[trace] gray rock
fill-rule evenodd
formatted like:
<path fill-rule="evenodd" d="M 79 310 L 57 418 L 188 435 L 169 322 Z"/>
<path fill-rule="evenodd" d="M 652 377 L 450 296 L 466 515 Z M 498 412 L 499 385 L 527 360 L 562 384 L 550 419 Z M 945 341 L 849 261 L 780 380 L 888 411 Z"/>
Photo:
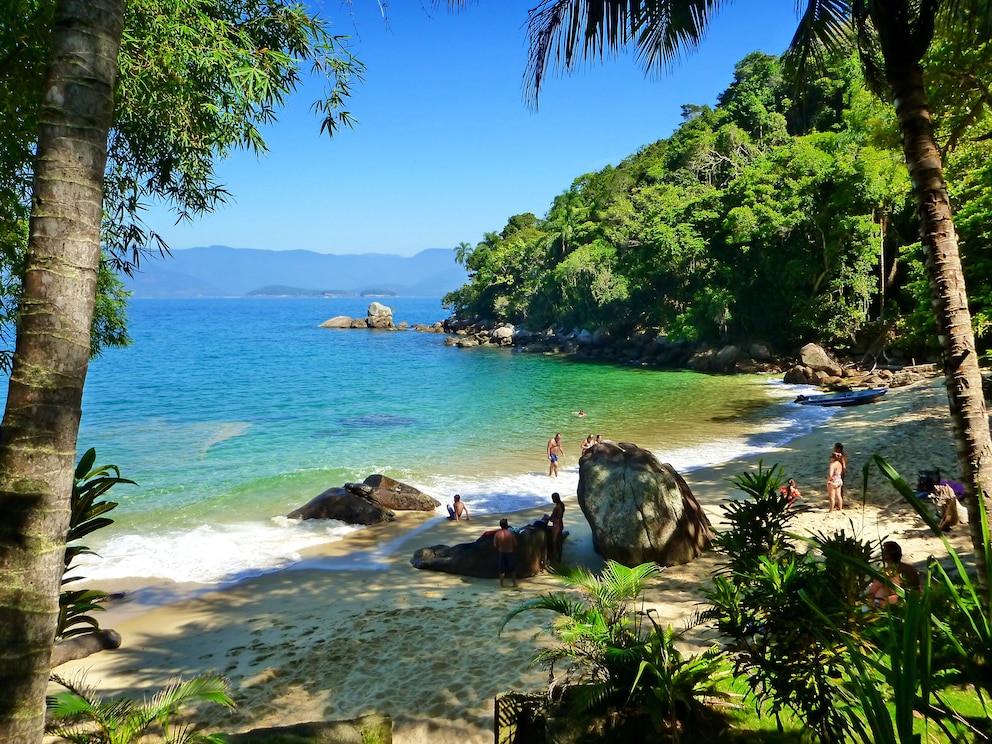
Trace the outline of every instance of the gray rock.
<path fill-rule="evenodd" d="M 366 478 L 361 486 L 369 489 L 369 497 L 384 507 L 391 510 L 434 511 L 441 505 L 439 501 L 414 487 L 380 474 L 373 474 Z M 346 488 L 354 484 L 346 484 Z"/>
<path fill-rule="evenodd" d="M 602 556 L 630 567 L 652 561 L 664 565 L 688 563 L 711 546 L 712 531 L 709 521 L 682 477 L 669 464 L 660 464 L 650 452 L 630 443 L 603 442 L 587 449 L 581 456 L 579 467 L 578 503 L 592 529 L 594 549 Z"/>
<path fill-rule="evenodd" d="M 366 321 L 369 328 L 375 328 L 379 329 L 390 328 L 393 326 L 393 314 L 392 309 L 378 302 L 372 302 L 368 308 Z"/>
<path fill-rule="evenodd" d="M 812 384 L 812 371 L 801 365 L 796 365 L 786 371 L 783 379 L 786 384 Z"/>
<path fill-rule="evenodd" d="M 773 354 L 768 344 L 759 341 L 750 344 L 748 351 L 749 356 L 754 360 L 759 361 L 768 361 L 773 359 Z"/>
<path fill-rule="evenodd" d="M 336 316 L 321 323 L 319 327 L 326 328 L 335 328 L 342 329 L 351 328 L 353 320 L 347 316 Z"/>
<path fill-rule="evenodd" d="M 505 324 L 497 328 L 492 331 L 491 336 L 493 341 L 501 345 L 508 345 L 512 343 L 515 331 L 514 325 L 509 324 Z"/>
<path fill-rule="evenodd" d="M 472 542 L 453 545 L 438 545 L 422 548 L 416 551 L 410 561 L 415 568 L 481 578 L 498 578 L 497 563 L 497 553 L 493 540 L 496 530 L 490 530 Z M 547 531 L 529 524 L 517 533 L 516 563 L 518 579 L 536 575 L 544 569 L 547 558 Z M 566 530 L 562 535 L 562 541 L 568 535 Z"/>
<path fill-rule="evenodd" d="M 335 519 L 350 524 L 360 524 L 367 525 L 395 521 L 395 513 L 366 497 L 357 494 L 345 488 L 335 487 L 325 491 L 303 506 L 289 513 L 287 517 L 293 519 Z"/>
<path fill-rule="evenodd" d="M 842 373 L 842 366 L 829 355 L 826 350 L 814 343 L 809 343 L 802 347 L 800 351 L 800 360 L 803 365 L 808 367 L 817 372 L 826 372 L 829 376 L 836 377 L 840 377 Z"/>

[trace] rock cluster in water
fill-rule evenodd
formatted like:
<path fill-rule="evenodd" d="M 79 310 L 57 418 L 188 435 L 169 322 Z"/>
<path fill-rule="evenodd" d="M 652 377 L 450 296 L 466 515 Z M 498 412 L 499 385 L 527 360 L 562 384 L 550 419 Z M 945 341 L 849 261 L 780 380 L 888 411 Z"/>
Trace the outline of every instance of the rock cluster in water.
<path fill-rule="evenodd" d="M 522 352 L 562 354 L 581 359 L 612 361 L 634 365 L 724 374 L 764 372 L 782 374 L 786 383 L 816 385 L 832 390 L 846 390 L 881 386 L 896 387 L 936 376 L 938 372 L 934 364 L 891 365 L 881 366 L 875 363 L 875 358 L 867 355 L 860 361 L 872 363 L 868 367 L 856 360 L 839 361 L 817 344 L 806 344 L 795 359 L 776 353 L 768 343 L 755 341 L 745 346 L 733 344 L 713 345 L 683 340 L 675 341 L 650 329 L 643 329 L 626 336 L 616 336 L 605 329 L 593 332 L 577 328 L 567 332 L 552 330 L 534 332 L 508 324 L 492 325 L 485 322 L 469 321 L 454 316 L 430 326 L 413 326 L 418 330 L 449 334 L 446 344 L 461 348 L 488 346 L 512 347 Z"/>
<path fill-rule="evenodd" d="M 403 330 L 409 327 L 405 321 L 397 325 L 393 324 L 393 309 L 378 302 L 373 302 L 369 305 L 366 318 L 352 318 L 348 316 L 336 316 L 320 324 L 321 328 L 346 329 L 350 328 L 357 329 L 372 329 Z"/>

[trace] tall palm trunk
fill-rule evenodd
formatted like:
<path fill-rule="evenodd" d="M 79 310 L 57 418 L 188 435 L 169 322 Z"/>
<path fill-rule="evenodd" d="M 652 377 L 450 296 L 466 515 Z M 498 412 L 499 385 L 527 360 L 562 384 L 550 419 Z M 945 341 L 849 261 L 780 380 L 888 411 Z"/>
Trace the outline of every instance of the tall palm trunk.
<path fill-rule="evenodd" d="M 982 596 L 988 597 L 989 584 L 980 525 L 980 510 L 987 504 L 978 494 L 992 495 L 992 443 L 970 313 L 950 203 L 944 178 L 942 160 L 936 144 L 920 66 L 915 64 L 887 65 L 887 75 L 901 132 L 904 153 L 921 222 L 921 239 L 927 253 L 927 266 L 933 307 L 943 354 L 949 405 L 966 494 L 966 505 L 970 521 L 970 534 L 977 561 Z"/>
<path fill-rule="evenodd" d="M 81 402 L 90 349 L 90 333 L 100 252 L 100 233 L 107 140 L 113 114 L 113 94 L 123 19 L 123 0 L 58 0 L 52 36 L 52 54 L 45 80 L 45 104 L 38 136 L 28 253 L 14 357 L 0 444 L 0 741 L 32 744 L 43 739 L 45 696 L 55 632 Z"/>

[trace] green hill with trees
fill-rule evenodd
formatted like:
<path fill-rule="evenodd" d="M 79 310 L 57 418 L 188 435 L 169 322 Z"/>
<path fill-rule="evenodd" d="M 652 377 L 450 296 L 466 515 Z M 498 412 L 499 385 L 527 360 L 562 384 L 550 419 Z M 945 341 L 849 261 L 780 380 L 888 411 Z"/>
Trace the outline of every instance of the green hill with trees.
<path fill-rule="evenodd" d="M 684 105 L 682 125 L 668 138 L 649 144 L 617 165 L 578 177 L 541 218 L 529 213 L 512 216 L 501 231 L 487 233 L 475 247 L 464 243 L 455 250 L 471 281 L 443 299 L 461 317 L 519 324 L 529 328 L 608 328 L 620 334 L 651 327 L 675 340 L 723 342 L 762 339 L 783 350 L 811 340 L 839 347 L 885 349 L 919 356 L 936 353 L 937 343 L 927 292 L 919 229 L 893 111 L 866 90 L 856 58 L 839 59 L 800 96 L 777 58 L 755 52 L 736 65 L 734 80 L 713 107 Z M 988 142 L 953 136 L 955 104 L 933 91 L 938 134 L 946 144 L 948 180 L 953 187 L 973 313 L 980 336 L 989 324 L 990 266 L 980 249 L 988 240 Z"/>

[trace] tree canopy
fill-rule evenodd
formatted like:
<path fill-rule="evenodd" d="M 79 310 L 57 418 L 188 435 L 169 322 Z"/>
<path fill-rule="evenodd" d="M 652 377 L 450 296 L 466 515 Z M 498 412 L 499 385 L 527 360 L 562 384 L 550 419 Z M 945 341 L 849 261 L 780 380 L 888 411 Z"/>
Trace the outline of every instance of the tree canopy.
<path fill-rule="evenodd" d="M 542 219 L 530 214 L 512 216 L 503 231 L 488 233 L 474 248 L 463 243 L 458 256 L 469 271 L 470 282 L 444 299 L 458 314 L 533 327 L 607 327 L 620 331 L 649 326 L 675 339 L 717 341 L 761 338 L 786 349 L 811 339 L 841 347 L 884 340 L 892 349 L 914 355 L 936 353 L 937 343 L 926 290 L 917 224 L 894 114 L 866 89 L 855 56 L 836 56 L 822 75 L 797 91 L 779 58 L 756 52 L 742 59 L 715 107 L 684 104 L 682 125 L 668 138 L 646 145 L 616 166 L 578 177 L 551 205 Z M 959 100 L 937 96 L 941 139 L 953 145 L 947 160 L 960 213 L 959 226 L 978 332 L 984 339 L 992 328 L 992 267 L 978 248 L 988 244 L 989 145 L 981 138 L 963 138 L 950 129 L 961 117 Z"/>

